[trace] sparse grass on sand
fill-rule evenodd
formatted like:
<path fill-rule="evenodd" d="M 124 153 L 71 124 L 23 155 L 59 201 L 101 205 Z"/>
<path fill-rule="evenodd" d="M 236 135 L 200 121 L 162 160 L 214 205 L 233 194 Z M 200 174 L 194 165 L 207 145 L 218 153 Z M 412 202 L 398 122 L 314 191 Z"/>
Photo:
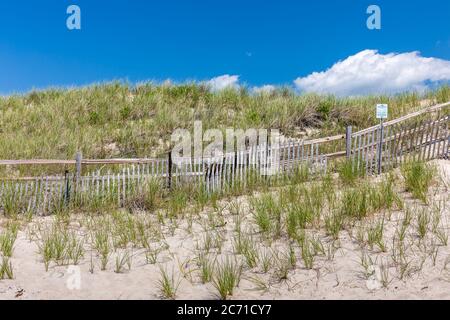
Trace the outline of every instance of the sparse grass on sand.
<path fill-rule="evenodd" d="M 190 196 L 177 195 L 175 202 L 182 198 L 182 206 L 174 205 L 171 198 L 152 197 L 151 203 L 159 203 L 144 210 L 137 206 L 113 210 L 109 207 L 95 212 L 75 210 L 63 218 L 56 215 L 29 219 L 22 215 L 3 217 L 0 222 L 0 289 L 7 295 L 15 280 L 25 284 L 28 276 L 34 279 L 29 285 L 30 297 L 40 297 L 38 292 L 46 292 L 47 296 L 72 297 L 74 293 L 65 286 L 66 276 L 56 281 L 52 275 L 66 273 L 68 265 L 77 265 L 82 273 L 83 289 L 76 295 L 96 298 L 115 297 L 126 293 L 125 297 L 174 299 L 178 298 L 199 299 L 324 297 L 329 298 L 437 297 L 450 290 L 450 249 L 448 245 L 449 212 L 448 193 L 448 161 L 443 160 L 430 163 L 410 163 L 404 167 L 378 177 L 355 177 L 350 184 L 338 175 L 312 176 L 293 183 L 261 187 L 241 195 L 228 194 L 206 198 L 194 196 L 192 190 L 186 191 Z M 414 174 L 417 179 L 425 179 L 428 183 L 414 182 L 420 184 L 420 193 L 416 194 L 408 179 L 409 170 L 420 172 L 431 170 L 432 174 Z"/>
<path fill-rule="evenodd" d="M 161 181 L 149 181 L 129 196 L 121 209 L 114 205 L 118 194 L 77 195 L 69 207 L 58 203 L 47 217 L 34 216 L 28 203 L 19 203 L 14 200 L 15 189 L 4 190 L 0 222 L 0 298 L 12 296 L 13 285 L 27 284 L 26 297 L 37 298 L 60 297 L 115 298 L 248 298 L 306 298 L 403 297 L 450 297 L 450 250 L 448 246 L 449 211 L 448 206 L 448 160 L 433 163 L 409 162 L 396 170 L 378 177 L 364 176 L 363 170 L 353 171 L 354 163 L 344 162 L 332 173 L 322 176 L 309 174 L 308 168 L 299 167 L 293 176 L 266 181 L 249 181 L 245 188 L 239 183 L 222 193 L 207 193 L 203 187 L 174 187 L 170 191 L 161 187 Z M 244 89 L 213 93 L 200 85 L 158 86 L 144 84 L 134 87 L 117 83 L 69 90 L 51 90 L 0 98 L 0 159 L 71 158 L 80 149 L 86 158 L 132 157 L 156 156 L 170 147 L 165 142 L 175 128 L 192 128 L 194 119 L 203 120 L 203 128 L 277 128 L 289 136 L 326 135 L 343 132 L 346 125 L 353 125 L 355 130 L 375 124 L 373 105 L 380 102 L 390 103 L 393 118 L 424 107 L 423 100 L 429 105 L 450 100 L 450 88 L 446 86 L 424 95 L 408 94 L 391 97 L 337 98 L 332 96 L 298 95 L 284 88 L 269 94 L 252 94 Z M 69 290 L 66 283 L 68 265 L 79 267 L 83 278 L 81 291 Z M 62 169 L 44 167 L 38 169 L 5 167 L 0 168 L 1 176 L 14 176 Z M 317 128 L 319 133 L 305 132 Z"/>

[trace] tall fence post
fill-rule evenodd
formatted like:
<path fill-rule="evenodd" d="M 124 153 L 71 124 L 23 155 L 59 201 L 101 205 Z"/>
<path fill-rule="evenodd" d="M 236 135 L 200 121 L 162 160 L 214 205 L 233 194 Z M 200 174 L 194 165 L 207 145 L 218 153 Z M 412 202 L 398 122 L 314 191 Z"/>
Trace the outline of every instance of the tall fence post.
<path fill-rule="evenodd" d="M 75 182 L 75 191 L 77 191 L 81 176 L 82 172 L 82 154 L 80 151 L 76 153 L 76 163 Z"/>
<path fill-rule="evenodd" d="M 171 189 L 172 185 L 172 154 L 170 150 L 168 153 L 168 188 Z"/>
<path fill-rule="evenodd" d="M 350 159 L 351 155 L 351 142 L 352 130 L 352 126 L 347 126 L 346 129 L 346 158 L 349 159 Z"/>
<path fill-rule="evenodd" d="M 65 186 L 64 199 L 64 203 L 66 206 L 69 202 L 70 200 L 70 188 L 69 175 L 69 171 L 67 170 L 65 170 Z"/>
<path fill-rule="evenodd" d="M 384 130 L 383 119 L 381 119 L 380 124 L 379 133 L 379 137 L 377 155 L 377 160 L 378 170 L 378 174 L 381 174 L 382 172 L 382 156 L 383 140 Z"/>

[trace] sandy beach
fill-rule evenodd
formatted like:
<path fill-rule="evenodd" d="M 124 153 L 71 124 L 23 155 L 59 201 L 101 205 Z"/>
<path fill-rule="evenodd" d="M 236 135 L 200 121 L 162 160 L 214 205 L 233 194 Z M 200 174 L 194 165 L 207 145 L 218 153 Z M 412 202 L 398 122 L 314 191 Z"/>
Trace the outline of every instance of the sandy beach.
<path fill-rule="evenodd" d="M 111 253 L 105 270 L 101 270 L 98 254 L 89 243 L 89 233 L 86 229 L 87 221 L 85 217 L 77 215 L 70 218 L 70 228 L 76 231 L 79 237 L 84 237 L 85 252 L 78 265 L 57 265 L 50 262 L 49 271 L 45 270 L 42 256 L 39 252 L 39 231 L 53 223 L 54 217 L 35 217 L 30 223 L 21 223 L 11 260 L 14 276 L 12 280 L 0 280 L 0 299 L 162 299 L 158 282 L 161 277 L 161 269 L 166 270 L 178 287 L 176 299 L 219 299 L 218 295 L 212 283 L 202 283 L 196 258 L 200 247 L 208 236 L 220 233 L 220 249 L 211 244 L 210 253 L 218 262 L 226 256 L 234 256 L 239 262 L 242 256 L 233 254 L 233 234 L 237 217 L 230 210 L 230 203 L 239 203 L 244 229 L 266 253 L 271 251 L 274 256 L 281 257 L 289 248 L 288 240 L 282 237 L 269 244 L 257 232 L 249 212 L 247 195 L 238 198 L 219 202 L 219 209 L 224 220 L 216 230 L 205 231 L 205 222 L 214 210 L 208 207 L 189 222 L 182 218 L 172 227 L 168 221 L 159 229 L 163 240 L 152 243 L 153 248 L 160 247 L 155 261 L 149 262 L 145 253 L 147 249 L 128 247 Z M 244 266 L 239 284 L 230 299 L 450 299 L 450 249 L 448 245 L 440 244 L 432 232 L 428 231 L 423 239 L 418 238 L 414 225 L 419 211 L 426 206 L 411 198 L 409 194 L 401 192 L 405 202 L 412 210 L 412 222 L 406 236 L 408 264 L 405 271 L 400 269 L 394 258 L 395 252 L 394 239 L 399 226 L 405 217 L 405 210 L 377 214 L 363 220 L 352 229 L 341 231 L 338 240 L 333 240 L 320 229 L 306 230 L 310 234 L 320 238 L 325 251 L 315 258 L 312 269 L 305 269 L 299 249 L 295 247 L 297 260 L 294 267 L 290 268 L 285 279 L 279 279 L 274 271 L 265 272 L 261 266 L 261 255 L 255 267 Z M 434 161 L 440 177 L 430 191 L 431 205 L 440 204 L 439 228 L 445 232 L 449 230 L 450 211 L 448 207 L 450 178 L 450 162 L 445 160 Z M 357 234 L 362 226 L 368 226 L 385 214 L 385 227 L 383 236 L 386 247 L 383 252 L 377 248 L 368 248 L 357 241 Z M 119 274 L 116 269 L 117 259 L 125 252 L 130 253 L 127 264 Z M 364 267 L 363 259 L 370 262 L 370 266 Z M 2 219 L 3 230 L 8 220 Z M 135 215 L 151 215 L 144 213 L 136 213 Z M 155 215 L 149 217 L 154 223 Z"/>

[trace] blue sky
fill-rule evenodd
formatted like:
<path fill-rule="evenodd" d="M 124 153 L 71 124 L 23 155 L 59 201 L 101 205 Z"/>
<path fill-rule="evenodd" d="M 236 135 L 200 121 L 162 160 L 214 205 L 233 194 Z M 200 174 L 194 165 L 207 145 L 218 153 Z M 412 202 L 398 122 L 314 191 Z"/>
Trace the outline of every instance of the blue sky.
<path fill-rule="evenodd" d="M 359 73 L 360 69 L 344 70 L 338 66 L 337 72 L 320 76 L 320 83 L 328 83 L 327 88 L 318 88 L 318 79 L 309 77 L 311 73 L 325 71 L 336 63 L 369 49 L 376 50 L 349 60 L 351 64 L 365 65 L 365 59 L 378 59 L 374 67 L 382 70 L 387 57 L 389 69 L 395 70 L 397 64 L 404 64 L 403 56 L 384 56 L 393 53 L 421 52 L 407 58 L 409 64 L 401 69 L 407 75 L 416 64 L 425 65 L 428 69 L 405 85 L 397 84 L 400 89 L 420 87 L 430 81 L 449 81 L 450 74 L 450 1 L 442 0 L 413 1 L 399 0 L 318 0 L 314 1 L 230 0 L 166 0 L 162 1 L 126 0 L 50 0 L 28 1 L 18 0 L 0 2 L 0 93 L 6 94 L 51 86 L 70 86 L 117 79 L 124 79 L 133 82 L 151 79 L 161 81 L 168 79 L 178 82 L 189 80 L 203 81 L 222 75 L 235 75 L 240 77 L 230 82 L 258 86 L 269 84 L 298 86 L 301 90 L 332 91 L 337 87 L 334 79 L 353 72 Z M 382 30 L 368 30 L 366 8 L 373 3 L 379 5 L 382 11 Z M 81 30 L 70 31 L 66 27 L 66 8 L 74 3 L 81 8 Z M 354 89 L 350 81 L 343 90 L 341 83 L 338 92 L 349 93 L 370 92 L 379 82 L 366 84 L 363 89 Z M 435 64 L 430 65 L 423 57 L 433 57 Z M 437 76 L 431 69 L 442 69 Z M 396 77 L 392 82 L 401 81 Z M 362 79 L 352 79 L 356 83 Z"/>

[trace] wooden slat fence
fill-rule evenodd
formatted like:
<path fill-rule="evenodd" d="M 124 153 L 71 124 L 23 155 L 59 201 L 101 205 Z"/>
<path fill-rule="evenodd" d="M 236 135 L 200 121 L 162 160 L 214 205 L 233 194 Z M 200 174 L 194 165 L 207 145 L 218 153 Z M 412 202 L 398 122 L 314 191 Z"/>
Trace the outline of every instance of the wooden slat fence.
<path fill-rule="evenodd" d="M 214 157 L 198 159 L 192 158 L 182 158 L 174 159 L 174 163 L 171 177 L 172 185 L 175 186 L 190 184 L 204 185 L 208 192 L 215 192 L 226 191 L 235 187 L 238 185 L 243 187 L 263 179 L 265 180 L 276 179 L 282 176 L 289 176 L 300 166 L 305 166 L 313 174 L 325 173 L 327 166 L 327 156 L 316 153 L 317 147 L 309 143 L 307 148 L 300 142 L 288 140 L 277 146 L 256 145 L 245 150 L 237 152 L 229 153 Z"/>
<path fill-rule="evenodd" d="M 448 158 L 449 152 L 449 126 L 450 104 L 443 104 L 438 107 L 426 108 L 427 112 L 421 111 L 398 119 L 351 134 L 350 147 L 350 157 L 356 170 L 364 170 L 369 174 L 378 174 L 399 166 L 405 161 L 414 160 L 426 161 L 438 158 Z"/>

